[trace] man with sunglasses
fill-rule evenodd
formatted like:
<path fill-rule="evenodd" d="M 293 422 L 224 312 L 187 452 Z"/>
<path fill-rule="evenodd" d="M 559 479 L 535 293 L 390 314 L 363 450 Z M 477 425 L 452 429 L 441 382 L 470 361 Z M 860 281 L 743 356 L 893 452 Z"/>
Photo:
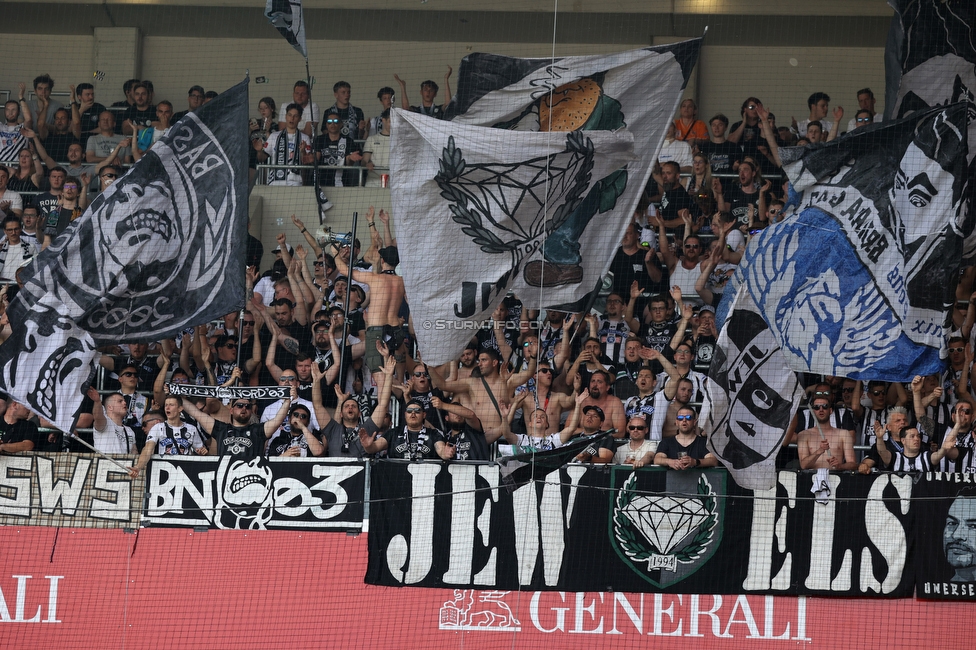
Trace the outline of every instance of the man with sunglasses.
<path fill-rule="evenodd" d="M 405 401 L 416 401 L 422 404 L 425 410 L 426 419 L 431 422 L 438 423 L 438 409 L 432 405 L 434 399 L 446 399 L 444 394 L 439 388 L 433 387 L 430 373 L 424 364 L 416 364 L 405 381 L 401 386 L 396 386 L 392 389 Z"/>
<path fill-rule="evenodd" d="M 973 413 L 974 407 L 970 402 L 960 401 L 954 406 L 952 415 L 953 425 L 946 433 L 939 452 L 943 452 L 944 458 L 933 455 L 933 465 L 942 471 L 972 474 L 976 473 L 976 438 L 973 431 Z"/>
<path fill-rule="evenodd" d="M 703 304 L 703 300 L 696 291 L 696 284 L 705 267 L 702 257 L 702 244 L 700 239 L 695 233 L 685 238 L 681 246 L 682 255 L 679 259 L 668 245 L 662 245 L 661 250 L 663 260 L 668 270 L 669 282 L 672 286 L 680 289 L 680 296 L 675 298 L 676 303 L 680 301 L 696 306 Z M 659 227 L 659 237 L 661 241 L 667 241 L 665 232 L 664 223 L 660 218 L 655 218 L 654 223 Z"/>
<path fill-rule="evenodd" d="M 218 420 L 198 408 L 190 402 L 184 402 L 184 409 L 198 424 L 203 431 L 211 436 L 208 445 L 209 455 L 231 456 L 236 460 L 247 462 L 264 455 L 266 442 L 278 429 L 284 421 L 286 414 L 290 411 L 292 399 L 296 397 L 294 386 L 291 391 L 291 396 L 282 400 L 282 406 L 273 419 L 261 423 L 251 424 L 252 405 L 249 401 L 238 398 L 231 403 L 231 420 L 229 424 Z"/>
<path fill-rule="evenodd" d="M 268 456 L 300 457 L 321 456 L 325 453 L 325 447 L 310 427 L 311 411 L 302 404 L 296 404 L 291 407 L 287 422 L 271 440 L 268 446 Z"/>
<path fill-rule="evenodd" d="M 890 414 L 889 407 L 893 405 L 903 407 L 907 405 L 909 400 L 907 393 L 899 382 L 894 382 L 890 385 L 882 381 L 869 381 L 867 385 L 867 391 L 870 402 L 870 406 L 866 408 L 861 402 L 863 381 L 856 384 L 852 399 L 852 411 L 858 427 L 856 431 L 855 444 L 870 446 L 875 445 L 874 423 L 878 421 L 883 427 L 887 425 Z M 907 420 L 902 426 L 908 425 Z M 893 394 L 895 399 L 890 399 Z"/>
<path fill-rule="evenodd" d="M 279 399 L 266 407 L 261 417 L 261 422 L 267 422 L 277 418 L 281 409 L 286 409 L 286 414 L 288 408 L 293 405 L 301 405 L 305 407 L 310 415 L 312 428 L 317 431 L 321 428 L 314 412 L 314 406 L 311 401 L 302 398 L 298 396 L 299 379 L 297 371 L 293 367 L 282 371 L 278 379 L 278 384 L 283 387 L 287 386 L 292 388 L 292 397 Z"/>
<path fill-rule="evenodd" d="M 705 436 L 700 435 L 697 423 L 697 412 L 690 405 L 679 408 L 675 417 L 676 435 L 664 438 L 659 444 L 654 459 L 654 464 L 676 470 L 683 470 L 713 467 L 717 466 L 717 459 L 707 449 Z"/>
<path fill-rule="evenodd" d="M 314 147 L 316 159 L 323 165 L 334 167 L 348 167 L 358 165 L 362 159 L 362 153 L 359 147 L 351 137 L 342 134 L 343 121 L 337 112 L 331 110 L 326 113 L 323 134 L 316 138 Z M 348 187 L 360 185 L 358 172 L 349 171 L 341 171 L 334 169 L 319 169 L 320 184 L 324 186 L 331 186 Z"/>
<path fill-rule="evenodd" d="M 384 359 L 383 380 L 377 405 L 364 427 L 359 429 L 359 441 L 364 451 L 371 454 L 387 451 L 389 458 L 415 461 L 439 458 L 435 446 L 435 442 L 444 438 L 444 434 L 432 426 L 428 425 L 425 418 L 426 410 L 424 404 L 418 400 L 409 400 L 404 411 L 404 423 L 387 429 L 382 435 L 377 435 L 383 426 L 389 407 L 393 375 L 395 371 L 395 358 L 386 355 Z"/>
<path fill-rule="evenodd" d="M 853 449 L 854 441 L 853 431 L 835 428 L 830 425 L 830 415 L 832 408 L 831 399 L 820 396 L 813 399 L 811 406 L 815 420 L 814 427 L 801 431 L 797 437 L 798 454 L 801 469 L 855 470 L 858 466 Z"/>

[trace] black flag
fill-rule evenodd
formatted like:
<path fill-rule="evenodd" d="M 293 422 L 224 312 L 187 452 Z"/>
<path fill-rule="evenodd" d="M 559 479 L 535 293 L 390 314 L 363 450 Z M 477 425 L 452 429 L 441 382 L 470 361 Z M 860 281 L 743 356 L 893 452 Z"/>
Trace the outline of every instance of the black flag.
<path fill-rule="evenodd" d="M 265 15 L 282 36 L 300 53 L 307 59 L 307 52 L 302 2 L 298 0 L 267 0 Z"/>
<path fill-rule="evenodd" d="M 150 341 L 171 337 L 187 327 L 204 323 L 239 309 L 244 303 L 244 275 L 247 234 L 247 80 L 177 122 L 130 171 L 109 187 L 23 272 L 24 285 L 7 310 L 13 333 L 0 349 L 0 385 L 12 398 L 68 431 L 94 372 L 95 347 L 123 342 Z"/>

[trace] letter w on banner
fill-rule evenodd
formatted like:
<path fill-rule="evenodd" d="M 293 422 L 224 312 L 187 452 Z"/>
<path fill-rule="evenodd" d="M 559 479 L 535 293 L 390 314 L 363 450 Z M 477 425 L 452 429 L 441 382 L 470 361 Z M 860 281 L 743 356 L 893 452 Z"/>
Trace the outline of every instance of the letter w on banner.
<path fill-rule="evenodd" d="M 546 59 L 520 59 L 484 54 L 466 56 L 460 68 L 457 93 L 443 121 L 394 109 L 391 149 L 392 203 L 397 219 L 403 274 L 414 323 L 425 361 L 437 365 L 455 357 L 469 340 L 472 330 L 464 324 L 486 320 L 510 290 L 531 304 L 579 310 L 607 269 L 648 178 L 665 133 L 700 49 L 701 38 L 676 44 L 608 55 Z"/>
<path fill-rule="evenodd" d="M 711 375 L 716 384 L 707 395 L 706 422 L 711 448 L 744 487 L 766 490 L 774 485 L 774 458 L 790 420 L 779 410 L 784 402 L 795 410 L 799 397 L 792 371 L 872 380 L 901 381 L 940 370 L 946 312 L 953 301 L 954 279 L 960 265 L 963 240 L 972 230 L 960 210 L 966 193 L 967 108 L 961 103 L 942 109 L 933 109 L 896 122 L 869 126 L 820 147 L 782 150 L 783 165 L 792 182 L 788 216 L 751 240 L 736 275 L 740 287 L 719 340 L 719 362 L 713 361 Z M 790 378 L 770 383 L 771 367 L 780 367 Z M 773 347 L 783 360 L 757 362 Z M 746 314 L 762 314 L 762 326 Z M 762 344 L 750 345 L 761 334 Z"/>
<path fill-rule="evenodd" d="M 24 270 L 24 285 L 7 310 L 13 332 L 0 348 L 0 385 L 11 397 L 68 432 L 95 370 L 95 347 L 123 342 L 156 341 L 241 308 L 244 301 L 244 263 L 247 232 L 247 139 L 240 134 L 246 134 L 248 96 L 246 80 L 179 121 L 131 170 L 100 194 L 83 215 L 75 221 Z"/>

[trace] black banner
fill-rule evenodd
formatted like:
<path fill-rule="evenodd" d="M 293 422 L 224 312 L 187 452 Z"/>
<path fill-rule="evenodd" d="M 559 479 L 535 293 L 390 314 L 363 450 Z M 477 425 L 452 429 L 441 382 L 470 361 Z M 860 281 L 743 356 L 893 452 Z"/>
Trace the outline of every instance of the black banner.
<path fill-rule="evenodd" d="M 146 513 L 142 520 L 144 525 L 189 526 L 229 529 L 357 530 L 362 529 L 365 482 L 364 462 L 356 460 L 322 458 L 255 459 L 247 463 L 227 456 L 219 459 L 187 457 L 176 459 L 154 459 L 148 468 Z"/>
<path fill-rule="evenodd" d="M 570 464 L 512 492 L 502 488 L 497 466 L 384 461 L 372 465 L 369 558 L 366 583 L 379 585 L 522 590 L 653 592 L 728 594 L 745 593 L 898 597 L 912 594 L 914 574 L 910 561 L 912 479 L 890 475 L 831 475 L 832 496 L 826 505 L 816 504 L 811 489 L 813 474 L 780 473 L 775 489 L 755 493 L 738 487 L 724 470 L 682 471 L 593 466 Z"/>
<path fill-rule="evenodd" d="M 200 386 L 192 384 L 178 384 L 169 383 L 167 386 L 171 395 L 194 397 L 210 397 L 220 399 L 282 399 L 288 397 L 290 393 L 290 387 L 272 386 L 263 387 L 239 386 L 234 387 L 214 386 Z"/>
<path fill-rule="evenodd" d="M 915 487 L 914 494 L 918 502 L 916 557 L 916 594 L 918 598 L 965 600 L 976 601 L 976 475 L 937 472 L 925 474 Z"/>

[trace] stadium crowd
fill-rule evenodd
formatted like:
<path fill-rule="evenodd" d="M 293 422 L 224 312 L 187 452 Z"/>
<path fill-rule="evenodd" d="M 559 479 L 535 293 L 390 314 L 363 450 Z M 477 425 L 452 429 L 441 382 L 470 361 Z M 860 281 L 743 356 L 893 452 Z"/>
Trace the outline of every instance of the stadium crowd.
<path fill-rule="evenodd" d="M 693 99 L 684 100 L 668 133 L 655 172 L 612 259 L 606 293 L 589 313 L 539 311 L 510 294 L 455 361 L 431 368 L 417 354 L 390 214 L 368 210 L 369 242 L 330 243 L 313 236 L 299 217 L 291 219 L 304 241 L 291 243 L 279 233 L 271 268 L 261 272 L 262 244 L 249 235 L 246 310 L 164 341 L 124 343 L 101 350 L 101 390 L 88 390 L 77 425 L 79 435 L 104 453 L 139 453 L 134 476 L 157 454 L 221 454 L 356 457 L 378 454 L 403 459 L 490 460 L 496 441 L 523 449 L 555 449 L 580 436 L 610 431 L 577 455 L 580 462 L 662 465 L 675 470 L 716 465 L 699 427 L 698 410 L 718 335 L 714 311 L 751 235 L 781 218 L 785 185 L 777 148 L 826 141 L 880 120 L 870 88 L 857 92 L 858 111 L 841 132 L 844 110 L 819 91 L 809 97 L 807 118 L 782 127 L 757 97 L 747 97 L 734 124 L 722 113 L 702 122 Z M 92 195 L 110 185 L 181 117 L 215 96 L 196 85 L 189 89 L 186 111 L 154 99 L 151 81 L 127 80 L 124 100 L 108 108 L 96 102 L 91 84 L 72 85 L 70 107 L 49 98 L 55 81 L 43 74 L 32 81 L 35 97 L 7 101 L 0 135 L 0 201 L 4 230 L 0 251 L 3 307 L 17 290 L 16 273 L 84 211 Z M 781 466 L 806 469 L 976 472 L 971 374 L 976 316 L 975 268 L 960 272 L 946 369 L 906 384 L 815 376 L 802 377 L 808 397 L 791 427 L 779 459 Z M 389 161 L 389 113 L 397 92 L 381 87 L 374 118 L 352 104 L 350 84 L 339 81 L 333 87 L 335 103 L 322 112 L 301 80 L 285 102 L 264 96 L 250 125 L 252 180 L 298 186 L 313 182 L 305 165 L 321 164 L 319 183 L 326 186 L 385 185 Z M 7 399 L 0 426 L 0 451 L 85 451 L 84 447 Z M 168 394 L 167 384 L 288 386 L 292 397 L 275 400 L 184 398 Z M 438 83 L 423 81 L 418 105 L 408 103 L 406 83 L 396 75 L 401 107 L 442 118 L 451 98 L 448 68 L 444 104 L 437 105 Z M 269 165 L 263 180 L 256 165 Z"/>

